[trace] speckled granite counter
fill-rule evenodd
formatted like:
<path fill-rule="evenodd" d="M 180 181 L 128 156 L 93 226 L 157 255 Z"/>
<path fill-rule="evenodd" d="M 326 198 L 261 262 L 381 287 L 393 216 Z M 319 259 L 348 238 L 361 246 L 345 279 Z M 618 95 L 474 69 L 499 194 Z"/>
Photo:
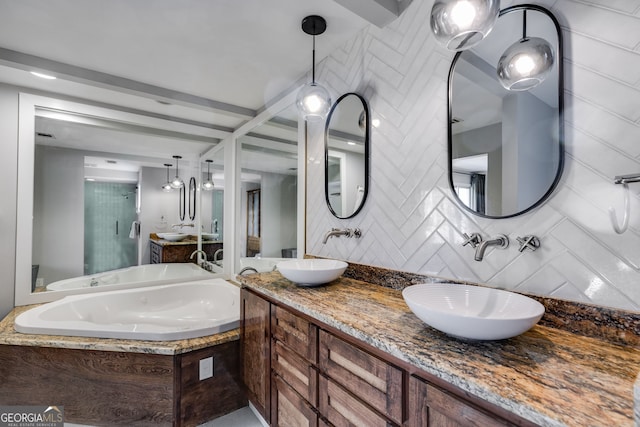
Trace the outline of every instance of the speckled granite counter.
<path fill-rule="evenodd" d="M 451 338 L 427 326 L 414 315 L 405 304 L 400 291 L 344 277 L 328 285 L 315 288 L 298 287 L 276 272 L 250 275 L 238 278 L 244 285 L 264 295 L 281 302 L 326 324 L 365 342 L 419 369 L 436 376 L 476 396 L 541 425 L 552 426 L 634 426 L 634 382 L 640 371 L 640 349 L 586 337 L 555 328 L 538 325 L 523 335 L 499 342 L 466 342 Z"/>
<path fill-rule="evenodd" d="M 230 331 L 206 337 L 171 341 L 150 341 L 115 339 L 92 338 L 26 334 L 19 333 L 14 330 L 15 316 L 35 306 L 23 306 L 16 308 L 0 322 L 0 345 L 10 345 L 92 350 L 141 353 L 149 354 L 172 355 L 180 354 L 232 341 L 239 339 L 239 328 Z"/>

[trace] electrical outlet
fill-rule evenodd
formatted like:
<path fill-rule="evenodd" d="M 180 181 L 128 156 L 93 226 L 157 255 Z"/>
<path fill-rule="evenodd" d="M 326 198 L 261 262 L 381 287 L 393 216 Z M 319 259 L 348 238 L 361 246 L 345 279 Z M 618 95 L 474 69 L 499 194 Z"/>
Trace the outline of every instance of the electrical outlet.
<path fill-rule="evenodd" d="M 213 377 L 213 357 L 210 357 L 199 360 L 199 380 L 201 381 Z"/>
<path fill-rule="evenodd" d="M 44 287 L 44 278 L 37 278 L 36 281 L 35 286 L 38 287 Z"/>

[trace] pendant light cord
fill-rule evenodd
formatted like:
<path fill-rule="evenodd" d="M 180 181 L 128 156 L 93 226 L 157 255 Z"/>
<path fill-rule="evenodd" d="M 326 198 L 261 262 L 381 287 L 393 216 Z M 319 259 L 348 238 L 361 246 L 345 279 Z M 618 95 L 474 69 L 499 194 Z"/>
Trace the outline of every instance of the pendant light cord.
<path fill-rule="evenodd" d="M 313 35 L 313 40 L 312 59 L 312 85 L 315 84 L 315 35 Z M 315 29 L 315 23 L 314 25 L 314 31 Z"/>
<path fill-rule="evenodd" d="M 526 39 L 526 34 L 527 18 L 526 20 L 527 15 L 527 11 L 526 8 L 523 12 L 523 40 Z"/>

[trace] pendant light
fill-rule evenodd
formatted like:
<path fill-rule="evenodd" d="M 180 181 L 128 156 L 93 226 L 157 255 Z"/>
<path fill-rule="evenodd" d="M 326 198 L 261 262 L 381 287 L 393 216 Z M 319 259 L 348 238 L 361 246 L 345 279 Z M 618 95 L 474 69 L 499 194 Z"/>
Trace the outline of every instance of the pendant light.
<path fill-rule="evenodd" d="M 164 192 L 170 192 L 173 190 L 169 176 L 169 169 L 172 165 L 173 164 L 165 163 L 164 165 L 167 169 L 166 168 L 166 173 L 167 179 L 165 183 L 161 187 Z"/>
<path fill-rule="evenodd" d="M 459 51 L 469 49 L 485 38 L 493 28 L 500 12 L 500 0 L 436 0 L 431 11 L 430 24 L 437 41 L 450 50 Z"/>
<path fill-rule="evenodd" d="M 527 37 L 526 33 L 527 15 L 527 11 L 523 10 L 523 34 L 522 38 L 510 46 L 503 54 L 499 60 L 497 68 L 498 79 L 504 88 L 511 91 L 525 91 L 533 88 L 543 82 L 552 69 L 554 62 L 554 56 L 553 49 L 549 43 L 544 39 L 537 37 Z"/>
<path fill-rule="evenodd" d="M 210 164 L 214 161 L 212 160 L 209 159 L 205 160 L 207 163 L 207 177 L 206 181 L 202 184 L 203 189 L 207 191 L 210 191 L 214 189 L 214 183 L 211 178 L 210 168 Z"/>
<path fill-rule="evenodd" d="M 182 156 L 174 155 L 173 158 L 176 159 L 176 175 L 170 184 L 173 189 L 179 189 L 184 187 L 184 182 L 179 176 L 179 170 L 178 163 Z"/>
<path fill-rule="evenodd" d="M 324 33 L 326 29 L 326 20 L 320 16 L 314 15 L 306 16 L 302 21 L 302 29 L 305 33 L 313 36 L 312 65 L 312 82 L 301 88 L 297 95 L 296 103 L 300 112 L 306 120 L 310 121 L 323 119 L 329 111 L 331 104 L 330 93 L 322 86 L 317 84 L 315 80 L 315 36 Z"/>

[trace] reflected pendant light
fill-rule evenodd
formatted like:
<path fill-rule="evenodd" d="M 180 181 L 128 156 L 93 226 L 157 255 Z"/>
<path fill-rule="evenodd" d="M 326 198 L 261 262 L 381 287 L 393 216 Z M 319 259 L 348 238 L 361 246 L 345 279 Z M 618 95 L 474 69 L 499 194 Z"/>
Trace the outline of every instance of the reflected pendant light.
<path fill-rule="evenodd" d="M 178 163 L 182 156 L 174 155 L 173 158 L 176 159 L 176 175 L 170 184 L 173 189 L 179 189 L 184 187 L 184 182 L 179 176 L 179 170 Z"/>
<path fill-rule="evenodd" d="M 214 189 L 214 184 L 211 178 L 210 168 L 210 164 L 214 161 L 208 159 L 204 161 L 208 162 L 207 163 L 207 177 L 206 181 L 202 184 L 203 189 L 207 191 L 210 191 Z"/>
<path fill-rule="evenodd" d="M 167 169 L 166 168 L 166 173 L 167 179 L 165 183 L 161 187 L 164 192 L 170 192 L 173 190 L 169 176 L 169 169 L 172 165 L 173 164 L 165 163 L 164 165 Z"/>
<path fill-rule="evenodd" d="M 305 33 L 313 36 L 312 65 L 312 82 L 301 88 L 297 95 L 296 103 L 298 109 L 305 119 L 309 121 L 323 119 L 329 111 L 331 104 L 330 93 L 322 86 L 317 84 L 315 80 L 315 36 L 323 33 L 326 29 L 326 22 L 324 18 L 316 15 L 306 16 L 302 21 L 302 29 Z"/>
<path fill-rule="evenodd" d="M 430 23 L 432 31 L 438 42 L 449 50 L 458 51 L 469 49 L 485 38 L 493 28 L 500 12 L 500 0 L 436 0 L 431 11 Z"/>
<path fill-rule="evenodd" d="M 511 91 L 525 91 L 533 88 L 543 82 L 552 69 L 554 62 L 554 56 L 553 49 L 547 41 L 538 37 L 526 37 L 527 10 L 523 10 L 523 37 L 518 41 L 510 46 L 503 54 L 499 60 L 497 68 L 498 79 L 504 88 Z"/>

